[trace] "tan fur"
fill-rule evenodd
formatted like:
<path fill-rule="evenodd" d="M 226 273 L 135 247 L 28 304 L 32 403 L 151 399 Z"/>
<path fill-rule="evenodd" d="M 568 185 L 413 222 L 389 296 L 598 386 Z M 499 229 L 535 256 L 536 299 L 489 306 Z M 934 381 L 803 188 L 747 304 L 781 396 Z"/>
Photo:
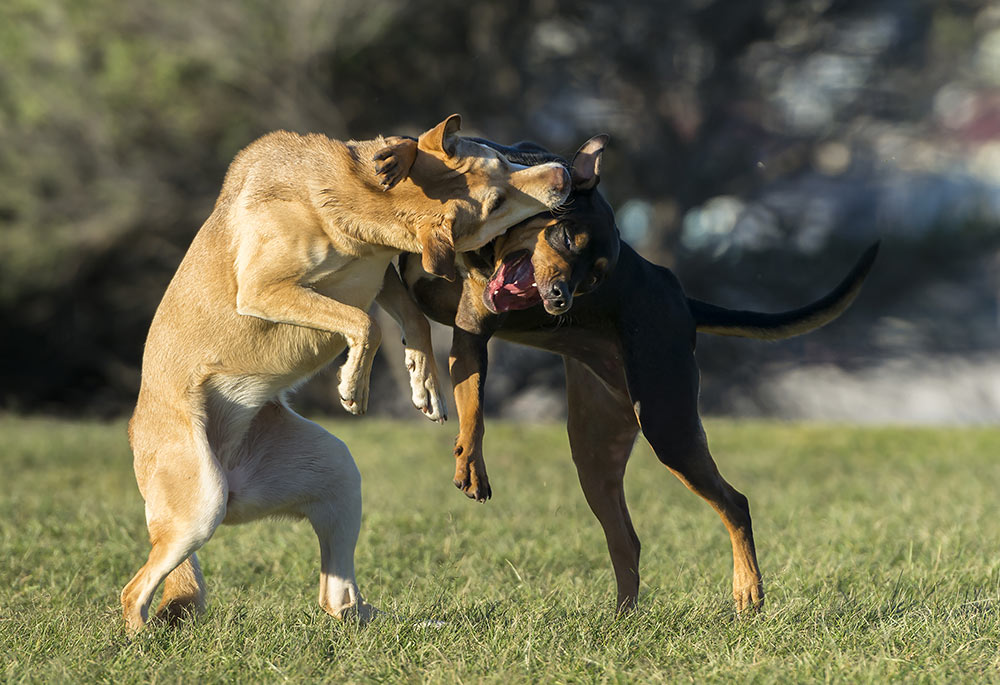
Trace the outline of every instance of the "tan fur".
<path fill-rule="evenodd" d="M 154 589 L 168 576 L 160 611 L 167 615 L 202 606 L 204 590 L 194 553 L 221 523 L 238 523 L 269 515 L 308 517 L 319 537 L 322 558 L 320 604 L 331 615 L 369 617 L 373 611 L 362 599 L 354 580 L 353 557 L 360 521 L 360 477 L 344 443 L 285 407 L 283 394 L 318 371 L 348 346 L 338 388 L 343 406 L 354 414 L 366 412 L 370 368 L 382 334 L 367 310 L 375 298 L 403 327 L 414 404 L 433 420 L 444 419 L 427 322 L 401 285 L 390 260 L 401 251 L 421 252 L 443 274 L 456 252 L 480 247 L 513 224 L 563 200 L 570 189 L 568 174 L 558 165 L 517 169 L 493 150 L 455 136 L 460 120 L 455 114 L 414 141 L 399 138 L 341 142 L 314 134 L 272 133 L 249 145 L 232 162 L 213 212 L 194 239 L 153 318 L 146 344 L 141 389 L 129 430 L 137 481 L 145 502 L 152 549 L 147 562 L 122 592 L 123 613 L 131 631 L 143 627 Z"/>

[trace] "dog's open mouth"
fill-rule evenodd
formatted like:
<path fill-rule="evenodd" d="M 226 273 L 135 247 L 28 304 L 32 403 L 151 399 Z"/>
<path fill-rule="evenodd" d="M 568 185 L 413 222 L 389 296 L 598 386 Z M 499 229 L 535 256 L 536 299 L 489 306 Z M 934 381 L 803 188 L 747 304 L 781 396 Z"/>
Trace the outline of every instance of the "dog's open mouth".
<path fill-rule="evenodd" d="M 484 293 L 484 303 L 491 312 L 497 313 L 507 311 L 525 309 L 537 304 L 542 299 L 537 288 L 530 252 L 523 250 L 511 254 L 505 258 L 488 283 Z"/>

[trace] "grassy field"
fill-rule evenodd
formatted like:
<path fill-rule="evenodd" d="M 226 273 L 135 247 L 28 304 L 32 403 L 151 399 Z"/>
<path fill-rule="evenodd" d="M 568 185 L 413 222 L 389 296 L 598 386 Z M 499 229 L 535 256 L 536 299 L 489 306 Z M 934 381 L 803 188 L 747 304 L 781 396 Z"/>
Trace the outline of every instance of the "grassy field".
<path fill-rule="evenodd" d="M 1000 430 L 875 429 L 713 421 L 706 427 L 722 473 L 750 498 L 768 601 L 762 616 L 736 620 L 730 606 L 731 559 L 728 539 L 716 515 L 663 469 L 641 441 L 626 479 L 632 516 L 643 543 L 641 610 L 617 620 L 612 614 L 613 580 L 602 534 L 579 492 L 562 426 L 491 424 L 486 447 L 495 499 L 482 506 L 466 500 L 451 484 L 453 426 L 361 420 L 329 424 L 350 445 L 364 476 L 365 516 L 357 557 L 359 583 L 370 601 L 397 616 L 362 628 L 330 620 L 317 606 L 318 546 L 308 523 L 280 521 L 222 528 L 200 554 L 210 592 L 208 613 L 179 629 L 153 627 L 133 642 L 124 637 L 117 595 L 149 551 L 123 425 L 0 418 L 0 661 L 6 681 L 86 682 L 265 681 L 622 682 L 626 681 L 755 682 L 850 681 L 1000 682 Z M 422 619 L 443 619 L 441 628 L 419 627 Z"/>

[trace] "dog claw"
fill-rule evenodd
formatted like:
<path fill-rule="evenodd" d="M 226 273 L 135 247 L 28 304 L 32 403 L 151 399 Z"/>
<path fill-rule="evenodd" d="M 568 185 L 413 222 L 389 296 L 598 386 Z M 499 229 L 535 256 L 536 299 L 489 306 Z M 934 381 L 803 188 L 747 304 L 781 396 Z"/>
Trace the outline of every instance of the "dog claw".
<path fill-rule="evenodd" d="M 375 172 L 384 190 L 389 190 L 405 178 L 408 174 L 416 156 L 417 143 L 413 140 L 391 137 L 386 139 L 386 146 L 372 156 Z"/>
<path fill-rule="evenodd" d="M 361 404 L 358 401 L 340 396 L 340 401 L 343 408 L 350 413 L 357 416 L 364 415 L 365 411 Z"/>
<path fill-rule="evenodd" d="M 426 407 L 422 407 L 421 410 L 424 415 L 429 419 L 437 423 L 442 424 L 447 421 L 447 416 L 444 414 L 436 415 L 436 412 L 432 408 Z"/>
<path fill-rule="evenodd" d="M 376 173 L 380 178 L 381 185 L 387 185 L 393 182 L 397 174 L 397 168 L 395 162 L 390 162 L 376 167 Z"/>
<path fill-rule="evenodd" d="M 491 488 L 488 484 L 473 489 L 471 480 L 467 478 L 463 480 L 456 478 L 452 483 L 469 499 L 474 500 L 480 503 L 484 503 L 493 496 Z"/>
<path fill-rule="evenodd" d="M 394 156 L 389 156 L 382 159 L 386 160 L 375 166 L 375 173 L 384 191 L 388 190 L 395 186 L 402 178 L 404 174 L 398 163 L 398 159 Z"/>
<path fill-rule="evenodd" d="M 734 581 L 733 595 L 737 614 L 742 617 L 755 615 L 762 610 L 764 602 L 764 594 L 763 585 L 759 576 L 743 580 Z"/>

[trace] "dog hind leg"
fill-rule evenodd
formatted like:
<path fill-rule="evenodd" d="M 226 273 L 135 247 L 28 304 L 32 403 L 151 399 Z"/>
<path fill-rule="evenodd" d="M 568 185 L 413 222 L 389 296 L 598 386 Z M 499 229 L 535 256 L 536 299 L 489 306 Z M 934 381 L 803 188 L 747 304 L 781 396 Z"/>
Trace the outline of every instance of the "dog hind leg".
<path fill-rule="evenodd" d="M 691 346 L 674 337 L 677 342 L 661 348 L 653 364 L 626 349 L 626 368 L 629 390 L 643 433 L 661 462 L 691 490 L 709 503 L 722 519 L 731 539 L 734 566 L 733 593 L 737 611 L 761 607 L 763 602 L 763 587 L 755 550 L 748 500 L 722 477 L 711 455 L 697 410 L 699 377 Z M 660 340 L 671 340 L 667 335 L 661 335 Z"/>
<path fill-rule="evenodd" d="M 354 618 L 363 624 L 373 618 L 377 611 L 362 597 L 355 578 L 354 553 L 360 529 L 361 509 L 359 496 L 356 504 L 341 501 L 336 504 L 317 503 L 306 512 L 319 540 L 321 556 L 319 604 L 325 612 L 338 619 Z"/>
<path fill-rule="evenodd" d="M 199 562 L 196 554 L 192 554 L 165 577 L 162 598 L 156 612 L 157 617 L 172 623 L 192 613 L 201 613 L 205 607 L 205 585 Z"/>
<path fill-rule="evenodd" d="M 123 612 L 128 630 L 133 633 L 139 631 L 147 621 L 149 608 L 155 590 L 166 577 L 181 566 L 170 585 L 164 608 L 172 611 L 173 600 L 185 595 L 196 608 L 203 599 L 203 584 L 195 560 L 189 558 L 210 538 L 226 513 L 227 482 L 202 433 L 196 437 L 190 434 L 173 443 L 163 442 L 155 459 L 160 464 L 169 464 L 169 468 L 159 469 L 157 478 L 149 482 L 145 491 L 147 524 L 152 545 L 147 561 L 120 593 Z"/>
<path fill-rule="evenodd" d="M 720 516 L 729 534 L 732 543 L 734 569 L 733 582 L 733 595 L 737 611 L 762 608 L 764 595 L 762 580 L 757 561 L 748 500 L 722 477 L 708 449 L 703 433 L 700 439 L 689 447 L 685 453 L 677 453 L 674 460 L 667 464 L 671 471 L 691 490 L 707 501 Z"/>
<path fill-rule="evenodd" d="M 319 602 L 324 611 L 338 619 L 355 618 L 366 623 L 377 611 L 363 599 L 355 580 L 354 553 L 360 530 L 362 509 L 360 473 L 347 446 L 320 426 L 299 416 L 278 402 L 261 409 L 250 428 L 249 451 L 235 467 L 230 477 L 232 486 L 226 523 L 241 523 L 269 516 L 289 516 L 309 519 L 319 540 L 321 560 Z"/>

